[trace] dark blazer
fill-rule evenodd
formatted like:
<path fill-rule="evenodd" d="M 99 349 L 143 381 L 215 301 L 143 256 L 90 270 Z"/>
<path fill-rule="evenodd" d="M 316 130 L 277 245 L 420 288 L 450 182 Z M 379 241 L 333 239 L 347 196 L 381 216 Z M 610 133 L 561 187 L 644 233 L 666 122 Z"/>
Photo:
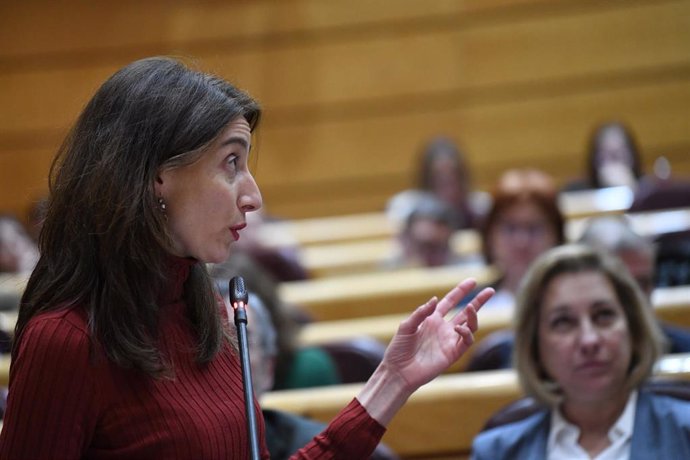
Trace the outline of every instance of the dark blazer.
<path fill-rule="evenodd" d="M 690 459 L 690 401 L 655 394 L 641 389 L 638 397 L 633 430 L 630 460 L 667 459 Z M 545 459 L 550 423 L 551 410 L 543 410 L 520 421 L 500 426 L 480 433 L 473 441 L 472 460 L 528 459 L 533 460 Z"/>

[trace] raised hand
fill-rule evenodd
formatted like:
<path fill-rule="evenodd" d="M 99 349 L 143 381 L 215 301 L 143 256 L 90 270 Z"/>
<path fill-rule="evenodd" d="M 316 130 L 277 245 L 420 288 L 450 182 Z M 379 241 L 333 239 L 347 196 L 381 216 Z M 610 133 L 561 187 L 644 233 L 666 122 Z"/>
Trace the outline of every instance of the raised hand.
<path fill-rule="evenodd" d="M 478 328 L 477 312 L 481 307 L 494 293 L 493 289 L 486 288 L 473 298 L 464 309 L 448 320 L 444 317 L 477 285 L 473 279 L 467 279 L 455 287 L 440 302 L 434 297 L 416 310 L 402 323 L 386 351 L 384 362 L 390 371 L 395 371 L 411 387 L 412 391 L 436 377 L 462 356 L 473 342 L 473 334 Z"/>
<path fill-rule="evenodd" d="M 473 279 L 468 279 L 455 286 L 440 302 L 434 297 L 425 304 L 416 309 L 407 319 L 402 322 L 385 353 L 383 361 L 363 388 L 357 398 L 367 410 L 369 414 L 385 426 L 414 391 L 440 374 L 459 358 L 473 342 L 473 334 L 478 328 L 477 312 L 481 307 L 495 292 L 492 288 L 484 289 L 468 303 L 466 307 L 451 318 L 446 320 L 446 315 L 477 285 Z"/>

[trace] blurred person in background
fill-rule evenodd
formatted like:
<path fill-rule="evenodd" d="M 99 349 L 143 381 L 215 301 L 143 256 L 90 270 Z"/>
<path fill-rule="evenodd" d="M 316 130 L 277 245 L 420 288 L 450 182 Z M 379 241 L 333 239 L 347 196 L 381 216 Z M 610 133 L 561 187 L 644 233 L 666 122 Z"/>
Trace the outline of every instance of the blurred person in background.
<path fill-rule="evenodd" d="M 493 286 L 496 290 L 494 297 L 486 304 L 484 308 L 512 308 L 514 304 L 514 296 L 524 275 L 533 261 L 541 254 L 551 248 L 564 243 L 564 220 L 557 203 L 557 191 L 551 177 L 542 171 L 534 169 L 514 169 L 505 172 L 499 179 L 492 193 L 492 206 L 487 215 L 482 228 L 482 251 L 487 264 L 495 266 L 500 274 L 498 280 Z"/>
<path fill-rule="evenodd" d="M 469 228 L 476 228 L 488 206 L 488 198 L 487 194 L 473 189 L 470 171 L 464 154 L 453 140 L 444 136 L 437 136 L 430 139 L 424 146 L 419 157 L 419 165 L 417 169 L 417 185 L 416 189 L 407 190 L 399 193 L 389 200 L 387 207 L 388 214 L 394 222 L 404 222 L 415 203 L 425 193 L 431 193 L 449 205 L 455 214 L 455 221 L 456 229 Z"/>
<path fill-rule="evenodd" d="M 651 308 L 655 274 L 655 248 L 652 241 L 639 235 L 631 228 L 630 223 L 624 216 L 602 216 L 589 219 L 579 242 L 600 251 L 605 252 L 619 259 L 640 288 Z M 475 371 L 509 368 L 513 366 L 514 334 L 508 330 L 501 330 L 488 335 L 477 347 L 468 365 L 468 370 Z M 690 330 L 663 322 L 658 323 L 666 340 L 663 351 L 670 354 L 690 352 Z"/>
<path fill-rule="evenodd" d="M 452 241 L 456 226 L 456 215 L 449 205 L 432 194 L 422 194 L 412 206 L 411 211 L 402 225 L 396 238 L 398 245 L 396 254 L 384 264 L 386 268 L 416 267 L 435 267 L 460 264 L 467 261 L 453 250 Z"/>
<path fill-rule="evenodd" d="M 634 189 L 642 177 L 642 162 L 638 144 L 632 129 L 622 122 L 612 121 L 596 125 L 590 135 L 586 160 L 586 177 L 568 183 L 563 190 L 568 191 L 591 189 L 618 186 L 627 186 Z"/>
<path fill-rule="evenodd" d="M 551 250 L 541 256 L 530 269 L 520 290 L 516 307 L 515 343 L 517 372 L 523 391 L 540 405 L 526 417 L 483 431 L 474 439 L 472 456 L 473 460 L 534 459 L 604 460 L 609 459 L 633 460 L 690 458 L 690 401 L 655 393 L 647 389 L 645 385 L 662 350 L 663 338 L 645 296 L 619 260 L 585 245 L 565 245 Z"/>

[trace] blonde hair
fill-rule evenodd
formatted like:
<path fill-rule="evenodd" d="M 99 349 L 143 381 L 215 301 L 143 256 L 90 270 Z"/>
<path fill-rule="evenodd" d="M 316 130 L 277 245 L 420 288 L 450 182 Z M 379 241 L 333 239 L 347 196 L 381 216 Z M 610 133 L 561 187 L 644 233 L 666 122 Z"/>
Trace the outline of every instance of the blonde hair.
<path fill-rule="evenodd" d="M 611 283 L 618 299 L 623 308 L 632 341 L 632 358 L 625 384 L 624 391 L 629 391 L 639 386 L 650 374 L 654 364 L 663 351 L 664 339 L 647 299 L 622 263 L 612 256 L 584 245 L 572 244 L 554 248 L 541 255 L 534 263 L 526 275 L 517 296 L 515 326 L 515 358 L 518 375 L 524 391 L 541 402 L 550 406 L 557 406 L 562 400 L 562 396 L 556 383 L 550 380 L 540 362 L 539 355 L 538 325 L 544 294 L 550 283 L 557 275 L 592 271 L 603 274 Z"/>

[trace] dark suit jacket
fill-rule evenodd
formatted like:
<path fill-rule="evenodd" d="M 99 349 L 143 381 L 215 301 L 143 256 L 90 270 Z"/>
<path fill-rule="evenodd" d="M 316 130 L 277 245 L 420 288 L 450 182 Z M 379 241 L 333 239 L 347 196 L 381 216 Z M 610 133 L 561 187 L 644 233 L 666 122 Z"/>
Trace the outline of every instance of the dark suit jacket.
<path fill-rule="evenodd" d="M 639 394 L 636 409 L 633 431 L 630 460 L 690 459 L 690 401 L 655 394 L 642 390 Z M 474 441 L 473 445 L 472 460 L 526 459 L 535 460 L 545 459 L 550 423 L 550 410 L 543 410 L 520 421 L 500 426 L 480 433 Z"/>

